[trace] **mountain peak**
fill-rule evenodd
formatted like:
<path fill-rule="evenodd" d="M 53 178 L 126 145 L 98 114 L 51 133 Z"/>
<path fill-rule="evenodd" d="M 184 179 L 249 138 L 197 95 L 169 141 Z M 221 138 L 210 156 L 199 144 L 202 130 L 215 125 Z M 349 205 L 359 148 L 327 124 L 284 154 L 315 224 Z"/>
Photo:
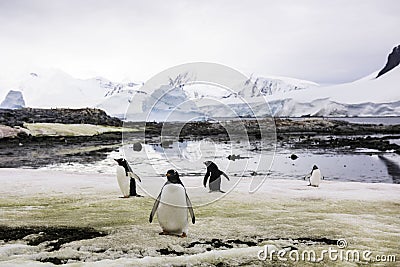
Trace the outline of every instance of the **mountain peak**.
<path fill-rule="evenodd" d="M 400 45 L 397 45 L 399 46 L 394 47 L 391 53 L 389 54 L 387 62 L 385 66 L 378 74 L 376 78 L 377 78 L 391 70 L 396 67 L 400 64 Z"/>
<path fill-rule="evenodd" d="M 3 101 L 0 105 L 0 108 L 5 109 L 17 109 L 25 107 L 25 101 L 24 101 L 22 93 L 19 91 L 10 90 L 7 95 Z"/>

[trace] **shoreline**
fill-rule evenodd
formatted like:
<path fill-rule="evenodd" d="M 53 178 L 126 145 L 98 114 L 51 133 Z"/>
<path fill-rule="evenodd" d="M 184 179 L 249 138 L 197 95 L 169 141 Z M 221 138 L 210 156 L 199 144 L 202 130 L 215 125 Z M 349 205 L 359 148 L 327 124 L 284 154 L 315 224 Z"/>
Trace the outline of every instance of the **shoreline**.
<path fill-rule="evenodd" d="M 322 180 L 320 187 L 307 187 L 308 181 L 304 180 L 286 179 L 270 179 L 266 178 L 259 190 L 254 193 L 249 193 L 251 178 L 247 177 L 239 180 L 237 177 L 231 177 L 233 183 L 239 183 L 226 194 L 235 193 L 246 194 L 254 198 L 264 197 L 267 192 L 268 196 L 277 199 L 284 198 L 294 200 L 298 200 L 304 198 L 313 198 L 318 197 L 322 199 L 335 200 L 387 200 L 400 201 L 400 184 L 386 183 L 377 183 L 342 181 L 332 181 Z M 2 186 L 0 189 L 0 195 L 5 196 L 14 194 L 16 196 L 31 196 L 36 194 L 59 195 L 67 194 L 89 195 L 101 192 L 118 196 L 120 194 L 116 179 L 113 174 L 94 174 L 75 172 L 69 172 L 53 170 L 10 168 L 0 168 L 0 182 Z M 148 186 L 161 187 L 163 183 L 159 177 L 141 177 Z M 197 186 L 198 182 L 202 180 L 202 176 L 197 177 L 183 177 L 182 180 L 186 187 Z M 142 194 L 146 194 L 138 183 L 138 190 L 141 190 Z M 197 190 L 193 197 L 199 197 Z M 30 191 L 29 188 L 32 190 L 36 189 L 39 191 Z M 205 189 L 203 193 L 209 192 Z M 28 176 L 27 180 L 23 179 Z"/>
<path fill-rule="evenodd" d="M 144 127 L 144 123 L 129 123 L 127 128 L 116 128 L 88 125 L 65 124 L 64 128 L 58 124 L 40 124 L 28 125 L 37 132 L 37 136 L 30 135 L 28 130 L 18 127 L 0 126 L 0 149 L 1 153 L 0 168 L 11 168 L 27 166 L 36 168 L 58 163 L 86 161 L 95 162 L 106 158 L 107 154 L 121 146 L 124 139 L 129 142 L 158 143 L 163 147 L 163 142 L 183 142 L 187 140 L 200 140 L 205 138 L 223 142 L 242 139 L 240 133 L 235 134 L 238 128 L 235 122 L 209 123 L 205 122 L 186 123 L 147 123 L 145 132 L 140 130 Z M 299 149 L 336 149 L 339 153 L 344 151 L 351 152 L 357 149 L 376 149 L 378 154 L 390 152 L 400 155 L 400 125 L 375 125 L 353 124 L 341 121 L 336 121 L 306 118 L 300 121 L 292 121 L 284 119 L 267 120 L 265 131 L 267 135 L 263 138 L 282 147 L 287 146 Z M 244 123 L 250 141 L 257 141 L 260 137 L 259 125 L 254 121 L 246 120 L 239 123 Z M 178 136 L 170 136 L 164 131 L 161 138 L 161 130 L 164 125 L 168 133 L 179 133 Z M 234 135 L 228 137 L 226 129 Z M 79 129 L 78 133 L 74 135 L 74 129 Z M 89 136 L 84 133 L 91 133 Z"/>

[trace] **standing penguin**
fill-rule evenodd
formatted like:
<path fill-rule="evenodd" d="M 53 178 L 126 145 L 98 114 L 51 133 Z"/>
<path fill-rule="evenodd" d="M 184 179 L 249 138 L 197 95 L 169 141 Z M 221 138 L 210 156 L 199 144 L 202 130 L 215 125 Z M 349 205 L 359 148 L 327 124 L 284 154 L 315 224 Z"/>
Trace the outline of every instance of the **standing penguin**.
<path fill-rule="evenodd" d="M 220 189 L 221 181 L 221 175 L 223 175 L 229 182 L 229 178 L 223 171 L 219 170 L 218 166 L 214 163 L 211 161 L 205 161 L 204 163 L 207 167 L 207 172 L 205 176 L 204 177 L 203 183 L 204 187 L 206 187 L 207 181 L 210 176 L 209 185 L 210 192 L 211 192 L 218 191 L 216 192 L 226 193 Z"/>
<path fill-rule="evenodd" d="M 175 170 L 169 170 L 166 175 L 168 180 L 164 185 L 154 204 L 153 208 L 150 215 L 149 222 L 151 223 L 157 210 L 157 217 L 162 230 L 161 235 L 178 235 L 181 237 L 186 237 L 188 229 L 188 210 L 191 216 L 193 225 L 195 222 L 195 217 L 191 202 L 187 194 L 184 186 L 179 177 L 179 173 Z"/>
<path fill-rule="evenodd" d="M 309 180 L 310 184 L 307 186 L 311 186 L 318 187 L 321 181 L 321 179 L 323 179 L 321 172 L 316 165 L 314 165 L 312 170 L 310 174 L 305 177 L 304 178 L 304 179 L 309 178 Z"/>
<path fill-rule="evenodd" d="M 140 177 L 135 174 L 132 170 L 126 159 L 122 158 L 118 158 L 120 159 L 114 159 L 118 164 L 117 169 L 116 167 L 117 180 L 122 193 L 124 198 L 128 198 L 131 196 L 141 197 L 141 195 L 137 194 L 136 189 L 136 184 L 135 179 L 137 179 L 140 183 L 141 181 Z"/>

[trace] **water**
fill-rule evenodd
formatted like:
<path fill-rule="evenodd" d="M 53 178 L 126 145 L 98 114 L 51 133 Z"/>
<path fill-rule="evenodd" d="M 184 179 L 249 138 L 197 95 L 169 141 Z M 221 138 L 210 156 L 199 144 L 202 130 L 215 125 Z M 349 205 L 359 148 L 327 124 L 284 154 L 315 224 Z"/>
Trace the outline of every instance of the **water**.
<path fill-rule="evenodd" d="M 390 152 L 384 153 L 374 150 L 357 150 L 350 152 L 340 152 L 336 150 L 327 150 L 315 149 L 311 150 L 301 149 L 289 149 L 282 147 L 273 148 L 273 146 L 265 146 L 264 150 L 261 143 L 229 142 L 216 142 L 208 140 L 196 141 L 172 142 L 166 147 L 157 143 L 151 144 L 142 144 L 142 151 L 134 151 L 132 145 L 126 145 L 108 154 L 107 159 L 89 164 L 82 164 L 76 163 L 52 165 L 43 168 L 48 169 L 66 170 L 79 172 L 115 174 L 115 162 L 113 158 L 126 157 L 134 171 L 141 177 L 159 177 L 161 180 L 168 169 L 177 169 L 184 179 L 192 179 L 198 186 L 202 186 L 202 180 L 207 168 L 202 162 L 209 160 L 214 162 L 231 177 L 257 178 L 260 183 L 264 179 L 295 179 L 300 180 L 311 171 L 313 164 L 318 166 L 326 180 L 333 181 L 344 181 L 378 183 L 400 183 L 400 156 Z M 226 158 L 230 155 L 240 156 L 233 161 Z M 295 161 L 289 157 L 293 154 L 299 156 Z"/>
<path fill-rule="evenodd" d="M 365 124 L 375 124 L 380 125 L 378 124 L 387 125 L 395 125 L 400 124 L 400 117 L 325 117 L 320 119 L 345 121 L 350 123 Z M 289 119 L 297 121 L 300 120 L 302 121 L 308 118 L 291 118 Z M 313 119 L 315 118 L 310 118 Z"/>

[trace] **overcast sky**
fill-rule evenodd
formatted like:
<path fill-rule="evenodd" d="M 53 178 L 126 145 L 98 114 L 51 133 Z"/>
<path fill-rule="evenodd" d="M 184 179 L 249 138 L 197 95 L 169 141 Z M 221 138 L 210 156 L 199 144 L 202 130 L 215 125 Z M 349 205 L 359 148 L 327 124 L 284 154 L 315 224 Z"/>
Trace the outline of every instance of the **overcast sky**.
<path fill-rule="evenodd" d="M 199 61 L 215 62 L 229 66 L 247 74 L 285 76 L 309 80 L 321 83 L 337 83 L 355 80 L 382 68 L 393 47 L 400 44 L 400 0 L 310 0 L 274 1 L 270 0 L 250 1 L 237 0 L 225 1 L 170 1 L 66 0 L 0 0 L 0 71 L 6 73 L 11 71 L 30 70 L 35 67 L 58 68 L 78 78 L 87 78 L 99 75 L 115 81 L 120 81 L 126 78 L 145 81 L 162 70 L 180 64 Z"/>

